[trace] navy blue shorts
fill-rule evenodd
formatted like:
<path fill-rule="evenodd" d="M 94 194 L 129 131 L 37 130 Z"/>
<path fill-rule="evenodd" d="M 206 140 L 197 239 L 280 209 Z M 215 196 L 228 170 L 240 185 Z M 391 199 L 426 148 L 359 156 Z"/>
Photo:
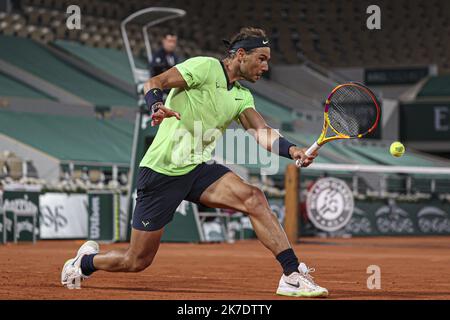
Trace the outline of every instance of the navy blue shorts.
<path fill-rule="evenodd" d="M 200 196 L 207 188 L 230 170 L 225 166 L 215 163 L 210 164 L 202 163 L 190 172 L 184 175 L 178 176 L 170 176 L 159 173 L 147 167 L 140 167 L 137 182 L 137 196 L 132 225 L 134 229 L 145 231 L 154 231 L 162 228 L 172 220 L 175 212 L 180 203 L 184 200 L 199 203 Z"/>

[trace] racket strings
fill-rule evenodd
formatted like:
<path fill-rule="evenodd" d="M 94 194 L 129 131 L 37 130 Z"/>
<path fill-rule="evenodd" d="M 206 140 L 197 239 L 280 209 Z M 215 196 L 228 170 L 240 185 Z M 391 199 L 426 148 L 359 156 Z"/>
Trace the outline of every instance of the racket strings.
<path fill-rule="evenodd" d="M 351 136 L 358 135 L 360 130 L 359 131 L 360 126 L 354 114 L 348 114 L 345 108 L 338 104 L 334 104 L 335 109 L 334 113 L 329 111 L 329 117 L 331 126 L 337 131 L 344 134 Z"/>
<path fill-rule="evenodd" d="M 374 102 L 371 95 L 362 87 L 354 85 L 347 85 L 341 87 L 335 91 L 330 99 L 328 114 L 330 124 L 337 132 L 353 137 L 367 133 L 370 128 L 374 125 L 377 120 L 377 107 Z"/>

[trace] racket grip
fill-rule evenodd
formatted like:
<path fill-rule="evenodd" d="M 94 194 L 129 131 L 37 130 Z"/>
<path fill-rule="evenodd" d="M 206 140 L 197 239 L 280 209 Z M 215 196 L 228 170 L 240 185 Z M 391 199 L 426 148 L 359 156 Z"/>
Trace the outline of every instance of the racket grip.
<path fill-rule="evenodd" d="M 319 150 L 321 146 L 316 142 L 308 148 L 305 153 L 308 156 L 312 155 L 315 151 Z M 299 167 L 303 166 L 302 165 L 302 161 L 299 159 L 297 160 L 296 161 L 296 165 Z"/>

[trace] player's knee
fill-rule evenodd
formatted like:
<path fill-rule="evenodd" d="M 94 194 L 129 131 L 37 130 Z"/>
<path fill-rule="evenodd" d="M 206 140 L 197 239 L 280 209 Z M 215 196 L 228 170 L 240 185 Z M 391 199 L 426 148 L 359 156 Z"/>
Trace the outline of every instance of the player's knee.
<path fill-rule="evenodd" d="M 263 192 L 263 191 L 256 187 L 252 186 L 249 190 L 245 197 L 244 203 L 246 210 L 249 215 L 261 215 L 270 212 L 266 198 Z"/>
<path fill-rule="evenodd" d="M 130 256 L 125 257 L 125 263 L 127 271 L 130 272 L 140 272 L 144 270 L 151 265 L 151 264 L 153 260 L 152 258 L 142 258 Z"/>

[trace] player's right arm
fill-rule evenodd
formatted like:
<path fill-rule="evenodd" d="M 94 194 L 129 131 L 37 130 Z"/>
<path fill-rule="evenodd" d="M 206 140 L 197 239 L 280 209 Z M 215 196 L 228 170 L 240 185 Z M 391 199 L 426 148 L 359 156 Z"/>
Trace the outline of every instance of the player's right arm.
<path fill-rule="evenodd" d="M 177 112 L 167 108 L 163 105 L 162 101 L 163 89 L 180 88 L 186 88 L 187 84 L 178 70 L 174 66 L 172 68 L 156 76 L 149 79 L 144 85 L 145 98 L 148 106 L 152 112 L 152 126 L 159 125 L 164 119 L 175 116 L 180 121 L 180 114 Z"/>
<path fill-rule="evenodd" d="M 270 127 L 260 113 L 253 108 L 246 108 L 239 116 L 239 120 L 246 131 L 253 135 L 259 145 L 269 151 L 294 160 L 300 159 L 305 167 L 311 164 L 314 159 L 317 155 L 317 153 L 307 156 L 305 153 L 307 148 L 300 148 L 287 140 L 276 130 Z"/>

